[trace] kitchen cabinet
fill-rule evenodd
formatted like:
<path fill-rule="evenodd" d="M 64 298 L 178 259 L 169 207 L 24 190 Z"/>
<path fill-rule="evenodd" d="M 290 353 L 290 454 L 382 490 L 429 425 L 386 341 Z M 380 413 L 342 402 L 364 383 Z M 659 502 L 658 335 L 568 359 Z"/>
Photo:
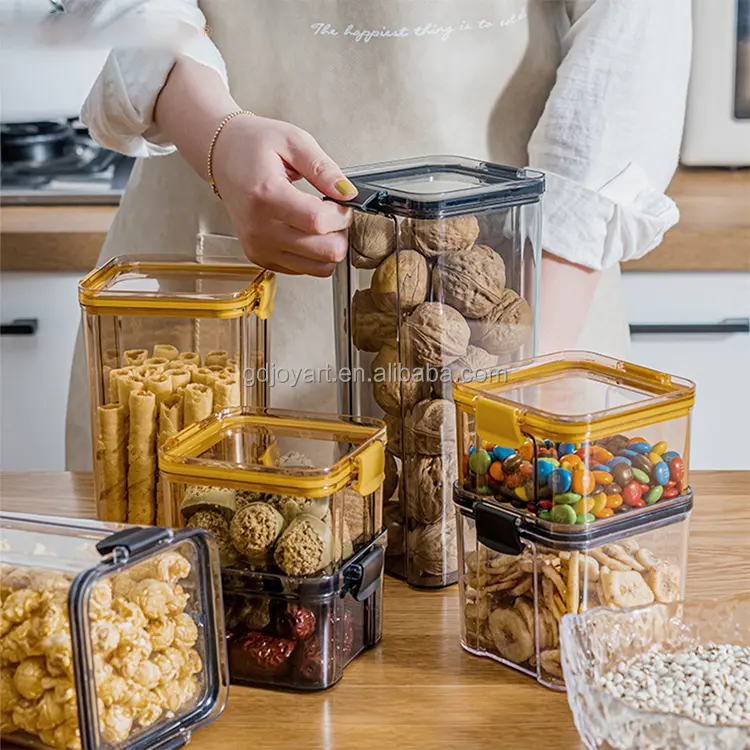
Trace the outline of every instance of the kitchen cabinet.
<path fill-rule="evenodd" d="M 80 316 L 77 295 L 78 273 L 7 273 L 0 274 L 0 314 L 4 329 L 0 342 L 0 468 L 4 471 L 61 471 L 65 465 L 65 423 L 71 365 Z M 36 330 L 31 326 L 16 326 L 16 334 L 5 326 L 17 320 L 36 320 Z"/>
<path fill-rule="evenodd" d="M 690 455 L 691 469 L 750 470 L 750 334 L 747 329 L 750 318 L 750 273 L 728 273 L 632 272 L 623 275 L 630 326 L 658 326 L 662 333 L 633 333 L 632 361 L 660 370 L 690 378 L 697 385 Z"/>

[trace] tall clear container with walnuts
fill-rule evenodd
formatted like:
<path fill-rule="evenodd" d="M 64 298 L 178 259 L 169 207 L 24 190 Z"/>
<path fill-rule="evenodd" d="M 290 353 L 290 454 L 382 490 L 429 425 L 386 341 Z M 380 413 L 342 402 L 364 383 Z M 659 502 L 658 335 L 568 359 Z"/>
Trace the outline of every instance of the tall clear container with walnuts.
<path fill-rule="evenodd" d="M 457 434 L 451 382 L 457 377 L 478 376 L 535 354 L 535 327 L 541 247 L 541 199 L 545 187 L 542 173 L 449 156 L 391 162 L 348 170 L 347 175 L 359 191 L 355 200 L 346 202 L 356 210 L 349 236 L 348 264 L 340 264 L 335 277 L 340 408 L 343 413 L 384 418 L 388 427 L 384 519 L 388 529 L 386 570 L 419 588 L 439 588 L 458 581 L 456 522 L 451 490 L 458 473 Z"/>

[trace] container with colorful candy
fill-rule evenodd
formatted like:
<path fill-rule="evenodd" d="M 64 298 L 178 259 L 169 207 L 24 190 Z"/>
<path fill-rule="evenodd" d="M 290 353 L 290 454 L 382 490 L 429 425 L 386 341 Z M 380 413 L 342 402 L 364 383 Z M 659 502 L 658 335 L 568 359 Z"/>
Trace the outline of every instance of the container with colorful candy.
<path fill-rule="evenodd" d="M 464 380 L 454 385 L 461 443 L 460 487 L 530 511 L 543 520 L 561 524 L 588 524 L 683 496 L 688 489 L 687 462 L 690 417 L 695 394 L 692 382 L 588 352 L 564 352 L 523 362 L 481 380 Z"/>

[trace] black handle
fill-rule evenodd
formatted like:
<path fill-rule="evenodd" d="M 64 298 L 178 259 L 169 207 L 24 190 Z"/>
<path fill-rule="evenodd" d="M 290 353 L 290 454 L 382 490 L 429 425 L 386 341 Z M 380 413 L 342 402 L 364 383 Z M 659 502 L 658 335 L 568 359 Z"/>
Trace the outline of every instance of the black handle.
<path fill-rule="evenodd" d="M 34 318 L 29 318 L 27 319 L 15 319 L 10 323 L 0 325 L 0 335 L 21 335 L 30 336 L 36 333 L 38 326 L 38 319 Z"/>
<path fill-rule="evenodd" d="M 131 556 L 142 550 L 150 548 L 161 542 L 172 538 L 173 534 L 169 529 L 158 527 L 135 527 L 116 532 L 97 543 L 96 549 L 103 556 L 113 553 L 116 548 L 125 548 Z"/>
<path fill-rule="evenodd" d="M 347 200 L 324 197 L 323 200 L 333 202 L 345 206 L 357 208 L 363 210 L 367 209 L 373 203 L 377 204 L 387 194 L 386 191 L 382 191 L 359 187 L 357 195 L 353 198 Z"/>
<path fill-rule="evenodd" d="M 630 331 L 632 335 L 653 334 L 719 334 L 750 333 L 750 319 L 746 318 L 728 319 L 712 324 L 630 324 Z"/>
<path fill-rule="evenodd" d="M 489 548 L 502 554 L 514 556 L 519 555 L 523 552 L 524 546 L 519 533 L 519 520 L 489 503 L 480 501 L 475 504 L 474 509 L 476 525 L 476 533 L 478 542 Z"/>
<path fill-rule="evenodd" d="M 357 562 L 348 566 L 344 573 L 346 583 L 345 588 L 358 602 L 366 601 L 377 589 L 380 585 L 384 566 L 385 548 L 381 545 L 377 545 Z"/>

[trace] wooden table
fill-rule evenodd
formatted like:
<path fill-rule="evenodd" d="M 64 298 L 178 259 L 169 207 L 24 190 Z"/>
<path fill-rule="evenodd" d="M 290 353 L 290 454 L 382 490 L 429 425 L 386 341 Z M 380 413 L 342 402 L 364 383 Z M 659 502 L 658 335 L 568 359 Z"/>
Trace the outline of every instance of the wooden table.
<path fill-rule="evenodd" d="M 533 680 L 486 659 L 473 657 L 461 650 L 458 641 L 458 612 L 456 587 L 436 592 L 415 592 L 399 581 L 387 578 L 385 590 L 383 643 L 349 665 L 340 684 L 327 692 L 304 695 L 233 687 L 226 710 L 218 721 L 195 736 L 191 745 L 197 750 L 292 748 L 341 750 L 389 747 L 397 750 L 459 748 L 468 750 L 535 747 L 545 750 L 578 750 L 582 749 L 564 695 L 538 686 Z M 732 593 L 750 581 L 750 472 L 706 472 L 691 476 L 697 502 L 692 520 L 688 586 L 689 594 L 709 597 Z M 62 474 L 0 474 L 0 493 L 3 509 L 72 515 L 87 515 L 93 510 L 91 477 Z"/>

